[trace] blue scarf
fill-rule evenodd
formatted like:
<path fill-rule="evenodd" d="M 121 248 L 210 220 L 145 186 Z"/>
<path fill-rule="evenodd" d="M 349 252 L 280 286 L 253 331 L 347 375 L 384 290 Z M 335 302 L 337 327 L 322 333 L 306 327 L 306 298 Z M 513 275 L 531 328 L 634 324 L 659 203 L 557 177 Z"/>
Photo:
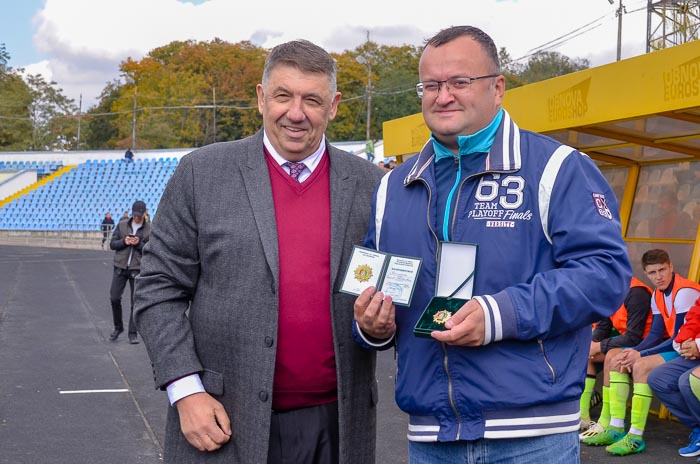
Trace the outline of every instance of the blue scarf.
<path fill-rule="evenodd" d="M 491 122 L 485 127 L 472 135 L 458 136 L 459 156 L 467 155 L 475 153 L 485 153 L 489 152 L 502 119 L 503 115 L 503 111 L 501 107 Z M 435 162 L 445 158 L 454 158 L 455 156 L 451 151 L 436 140 L 431 133 L 435 154 Z"/>

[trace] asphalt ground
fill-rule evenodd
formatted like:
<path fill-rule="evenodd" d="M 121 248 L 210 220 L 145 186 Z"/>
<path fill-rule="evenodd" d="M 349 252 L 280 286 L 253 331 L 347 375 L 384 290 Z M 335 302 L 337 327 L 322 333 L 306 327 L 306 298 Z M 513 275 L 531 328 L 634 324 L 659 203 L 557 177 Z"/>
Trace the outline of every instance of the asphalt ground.
<path fill-rule="evenodd" d="M 161 463 L 166 410 L 169 406 L 166 394 L 154 389 L 150 364 L 143 344 L 131 345 L 123 334 L 115 343 L 106 340 L 112 329 L 109 293 L 112 271 L 112 253 L 107 251 L 10 246 L 0 245 L 0 464 L 122 464 Z M 377 374 L 380 394 L 378 409 L 377 463 L 407 463 L 406 415 L 397 408 L 393 398 L 395 363 L 392 350 L 379 354 Z M 581 463 L 595 463 L 694 463 L 696 458 L 681 458 L 675 450 L 687 444 L 688 429 L 675 421 L 661 420 L 652 415 L 648 422 L 646 434 L 647 452 L 622 458 L 608 455 L 603 448 L 581 447 Z M 125 293 L 124 307 L 128 308 L 128 289 Z"/>

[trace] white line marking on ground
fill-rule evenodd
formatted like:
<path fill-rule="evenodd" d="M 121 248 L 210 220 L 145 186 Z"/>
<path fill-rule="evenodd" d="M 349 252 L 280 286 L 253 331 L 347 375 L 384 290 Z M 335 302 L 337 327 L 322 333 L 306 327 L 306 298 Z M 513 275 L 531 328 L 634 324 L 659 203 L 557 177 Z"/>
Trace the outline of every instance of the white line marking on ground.
<path fill-rule="evenodd" d="M 78 394 L 99 393 L 119 393 L 128 392 L 128 389 L 102 389 L 100 390 L 85 390 L 59 391 L 60 394 Z"/>

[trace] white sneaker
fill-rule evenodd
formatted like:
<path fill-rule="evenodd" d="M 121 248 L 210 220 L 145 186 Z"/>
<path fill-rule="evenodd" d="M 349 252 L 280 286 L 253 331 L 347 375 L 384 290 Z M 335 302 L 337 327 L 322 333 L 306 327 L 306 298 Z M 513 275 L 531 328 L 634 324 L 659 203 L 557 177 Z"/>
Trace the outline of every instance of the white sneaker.
<path fill-rule="evenodd" d="M 581 432 L 579 435 L 579 440 L 583 440 L 590 437 L 594 436 L 600 433 L 604 430 L 604 427 L 596 422 L 592 421 L 582 421 L 580 427 Z"/>
<path fill-rule="evenodd" d="M 597 423 L 596 422 L 589 419 L 588 420 L 584 419 L 581 419 L 580 424 L 579 431 L 582 432 L 587 430 Z"/>

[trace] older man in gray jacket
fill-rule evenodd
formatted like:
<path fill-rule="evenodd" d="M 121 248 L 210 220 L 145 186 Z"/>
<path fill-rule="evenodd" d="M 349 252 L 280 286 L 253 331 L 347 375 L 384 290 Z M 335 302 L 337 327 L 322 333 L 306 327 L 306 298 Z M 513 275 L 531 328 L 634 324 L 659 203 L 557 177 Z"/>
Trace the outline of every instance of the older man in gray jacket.
<path fill-rule="evenodd" d="M 332 147 L 323 135 L 329 121 L 335 117 L 340 96 L 336 89 L 334 61 L 324 50 L 306 41 L 294 41 L 275 47 L 268 56 L 261 84 L 257 85 L 258 105 L 265 128 L 245 140 L 209 145 L 182 158 L 162 197 L 137 284 L 136 321 L 153 364 L 156 387 L 167 390 L 171 403 L 166 426 L 165 455 L 166 463 L 317 464 L 372 464 L 375 459 L 375 422 L 377 394 L 374 353 L 359 347 L 352 339 L 353 297 L 338 291 L 354 244 L 361 244 L 368 224 L 372 194 L 382 172 L 370 163 Z"/>

